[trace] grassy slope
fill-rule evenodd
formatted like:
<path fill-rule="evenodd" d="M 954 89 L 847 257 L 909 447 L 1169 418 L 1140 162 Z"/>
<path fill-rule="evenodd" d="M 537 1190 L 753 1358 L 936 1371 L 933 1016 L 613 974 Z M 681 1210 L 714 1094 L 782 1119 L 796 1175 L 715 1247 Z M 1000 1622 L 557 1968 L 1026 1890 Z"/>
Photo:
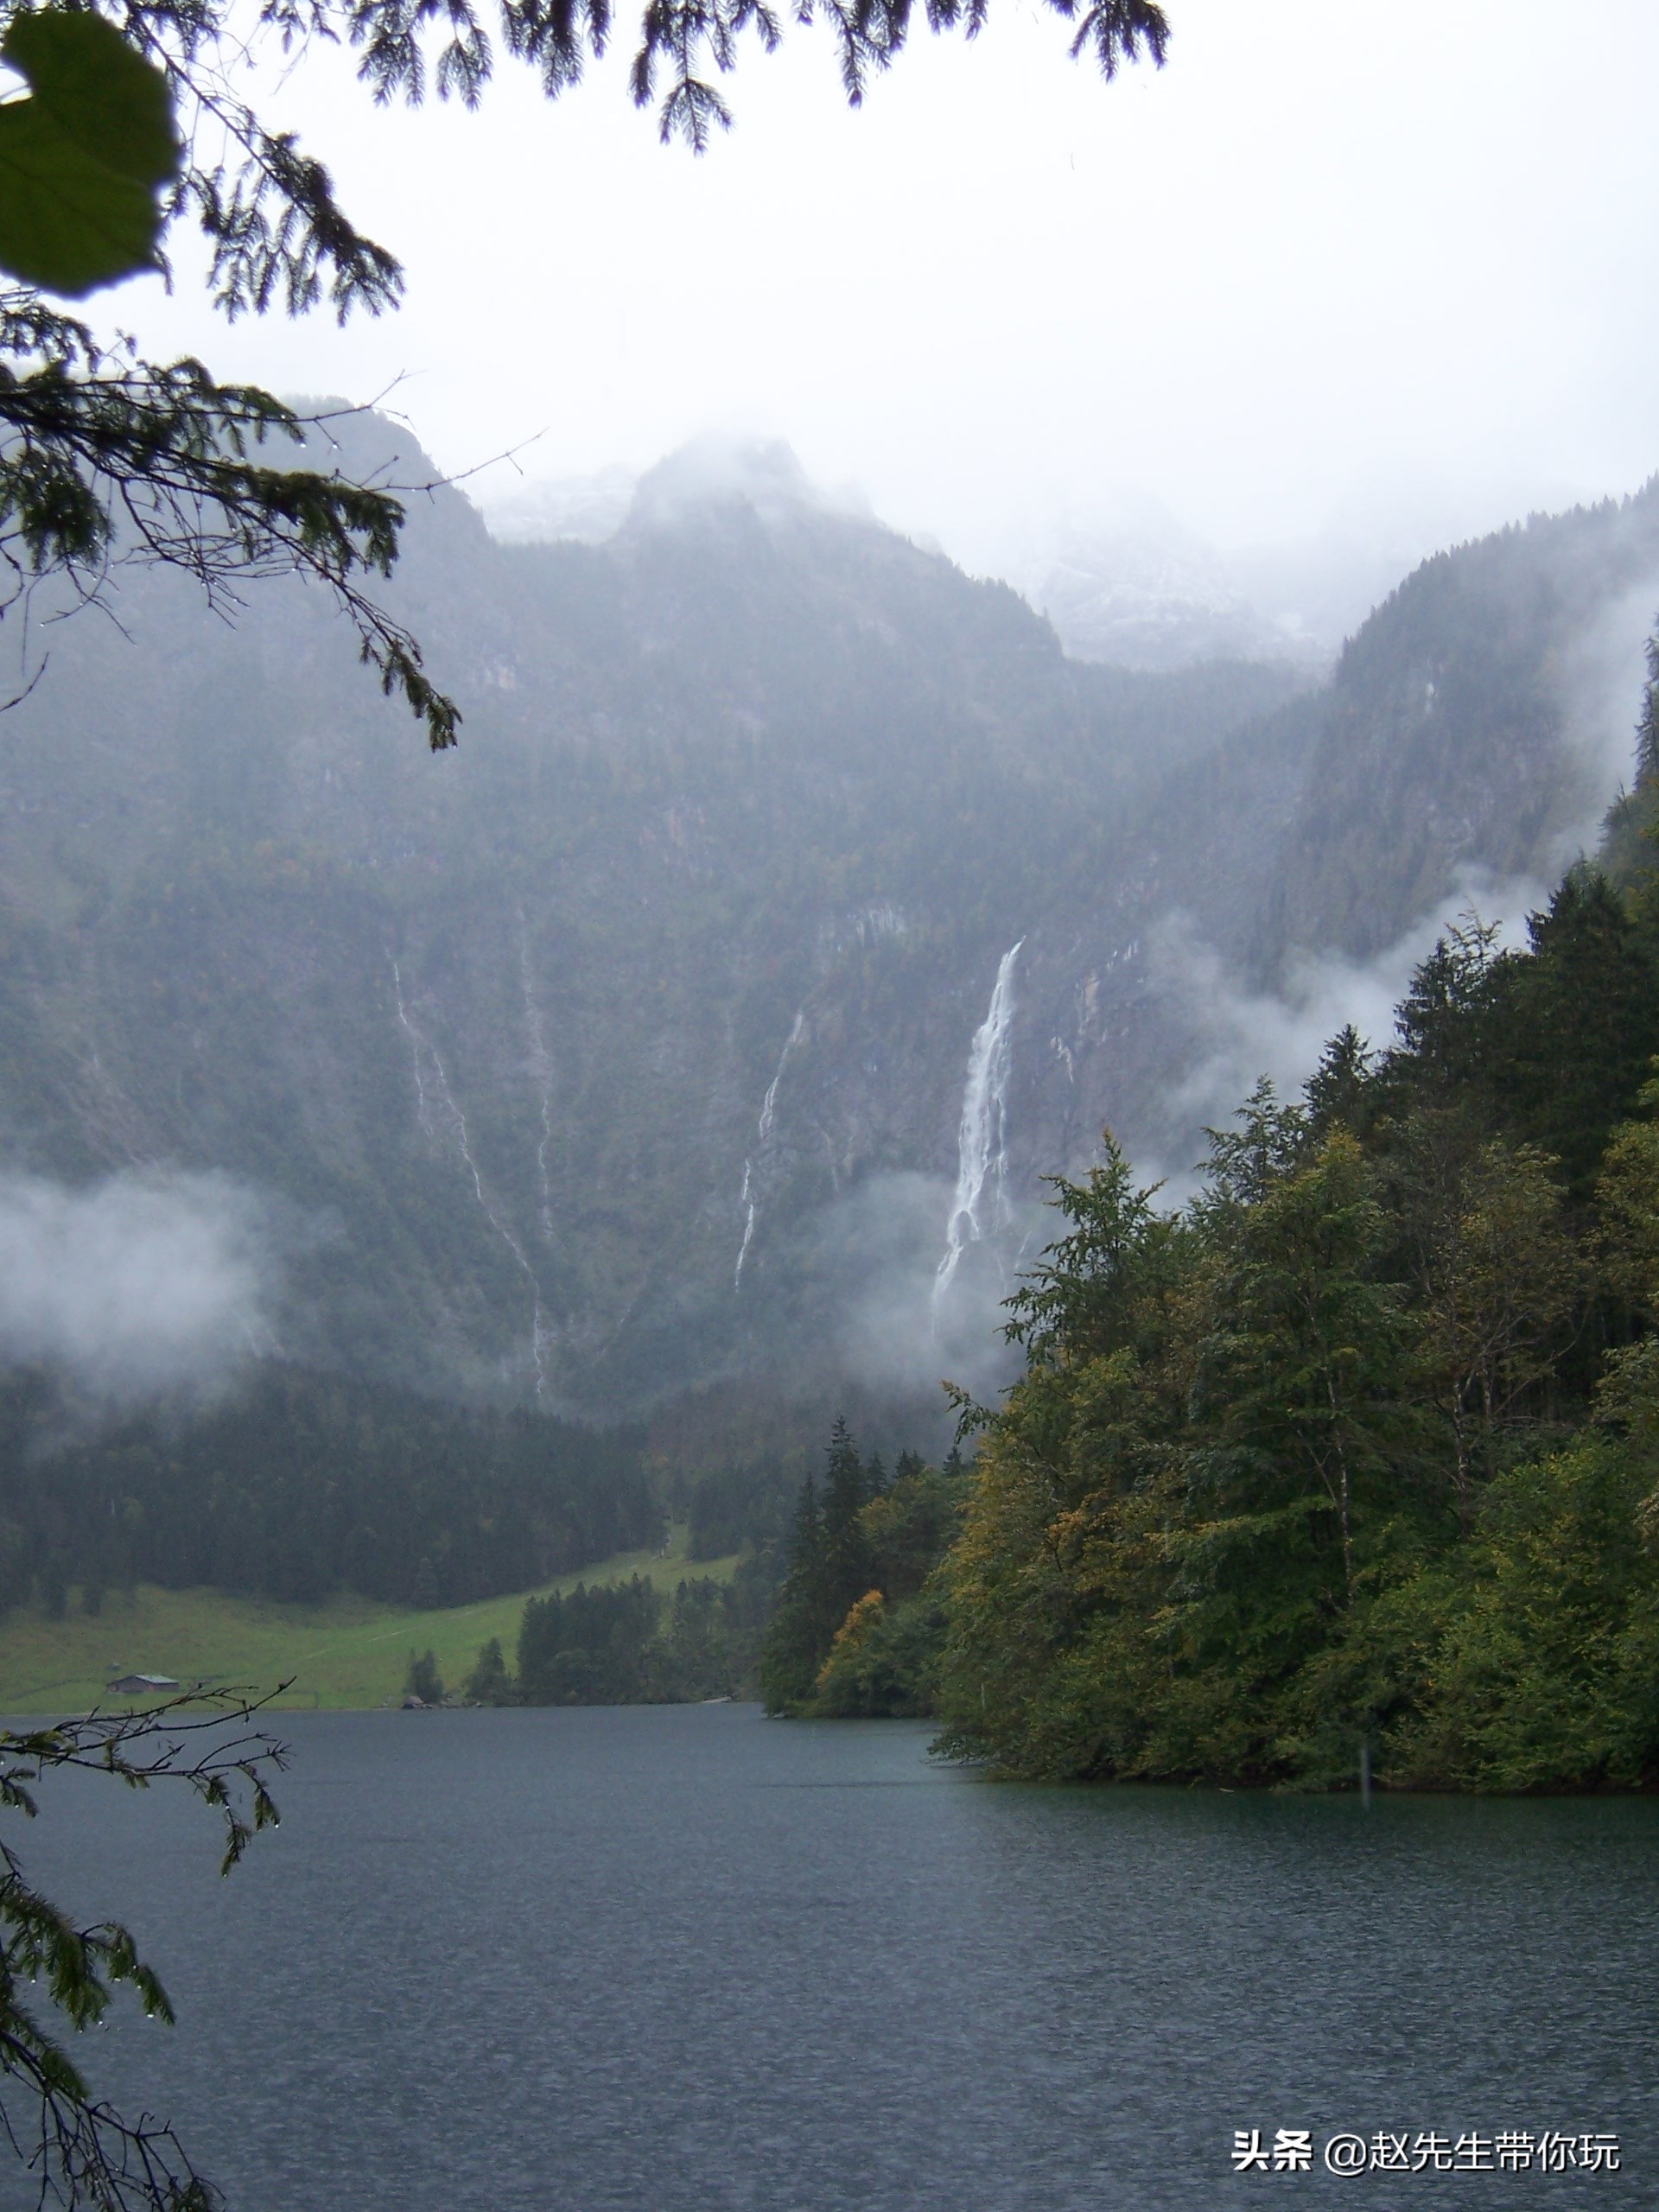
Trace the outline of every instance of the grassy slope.
<path fill-rule="evenodd" d="M 170 1591 L 143 1584 L 130 1596 L 108 1592 L 97 1618 L 80 1614 L 73 1590 L 68 1616 L 54 1623 L 35 1610 L 16 1611 L 0 1623 L 0 1711 L 10 1714 L 67 1712 L 111 1702 L 104 1686 L 112 1672 L 132 1670 L 267 1689 L 292 1676 L 281 1706 L 344 1709 L 377 1707 L 400 1694 L 410 1651 L 432 1649 L 445 1683 L 458 1687 L 488 1637 L 498 1637 L 511 1665 L 524 1604 L 529 1591 L 448 1610 L 418 1611 L 345 1596 L 317 1606 L 289 1605 L 205 1589 Z M 645 1552 L 613 1556 L 547 1587 L 621 1581 L 638 1572 L 667 1592 L 682 1578 L 729 1577 L 736 1560 L 693 1563 L 684 1554 L 685 1530 L 675 1529 L 665 1555 Z"/>

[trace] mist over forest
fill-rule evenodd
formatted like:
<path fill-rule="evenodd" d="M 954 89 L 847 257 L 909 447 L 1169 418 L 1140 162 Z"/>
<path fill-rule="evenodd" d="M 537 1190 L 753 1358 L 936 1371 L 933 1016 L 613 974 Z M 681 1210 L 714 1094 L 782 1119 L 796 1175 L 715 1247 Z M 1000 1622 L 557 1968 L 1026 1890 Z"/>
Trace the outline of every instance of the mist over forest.
<path fill-rule="evenodd" d="M 690 1556 L 754 1555 L 721 1651 L 685 1662 L 690 1682 L 751 1667 L 795 1491 L 840 1412 L 877 1453 L 945 1455 L 955 1422 L 942 1381 L 990 1402 L 1020 1371 L 1006 1307 L 1058 1231 L 1049 1179 L 1087 1173 L 1109 1135 L 1171 1206 L 1191 1196 L 1209 1141 L 1264 1073 L 1293 1096 L 1344 1023 L 1385 1046 L 1409 978 L 1444 931 L 1477 910 L 1514 944 L 1629 776 L 1648 622 L 1659 596 L 1659 486 L 1446 550 L 1399 581 L 1344 643 L 1323 652 L 1137 554 L 1071 548 L 1069 642 L 1009 584 L 972 575 L 810 483 L 786 446 L 709 441 L 492 530 L 454 488 L 415 501 L 390 597 L 465 709 L 461 747 L 434 760 L 362 677 L 326 607 L 294 582 L 267 582 L 226 622 L 179 575 L 118 570 L 102 612 L 35 624 L 0 757 L 1 1028 L 0 1602 L 60 1607 L 65 1589 L 202 1585 L 315 1603 L 337 1587 L 409 1605 L 467 1605 L 687 1530 Z M 343 467 L 418 484 L 431 464 L 391 419 L 355 416 L 340 428 Z"/>
<path fill-rule="evenodd" d="M 86 1400 L 222 1390 L 239 1363 L 267 1359 L 448 1399 L 613 1423 L 713 1389 L 785 1402 L 898 1408 L 930 1448 L 941 1443 L 940 1375 L 985 1390 L 1007 1372 L 998 1306 L 1046 1235 L 1043 1178 L 1087 1165 L 1107 1124 L 1136 1161 L 1181 1185 L 1213 1123 L 1263 1071 L 1294 1084 L 1350 1015 L 1374 1037 L 1439 925 L 1470 904 L 1515 928 L 1584 844 L 1627 771 L 1647 619 L 1659 590 L 1659 492 L 1524 524 L 1425 563 L 1362 624 L 1322 681 L 1297 658 L 1198 658 L 1156 671 L 1073 658 L 1024 599 L 817 495 L 785 448 L 760 446 L 664 461 L 599 542 L 498 543 L 455 491 L 416 505 L 392 598 L 466 705 L 460 751 L 430 761 L 358 674 L 320 603 L 279 582 L 227 625 L 170 575 L 124 574 L 99 614 L 39 630 L 46 674 L 9 715 L 0 767 L 5 899 L 3 1230 L 22 1269 L 48 1269 L 27 1325 L 0 1313 L 9 1349 Z M 101 1224 L 133 1211 L 175 1244 L 124 1281 L 91 1260 Z M 430 471 L 393 424 L 355 424 L 343 460 L 416 481 Z M 976 1039 L 996 1048 L 966 1132 Z"/>
<path fill-rule="evenodd" d="M 1634 2202 L 1659 2145 L 1659 482 L 1651 245 L 1652 0 L 1029 4 L 588 0 L 0 0 L 0 2120 L 24 2202 L 70 2212 L 1210 2212 L 1228 2177 L 1395 2176 L 1535 2175 L 1563 2208 Z"/>

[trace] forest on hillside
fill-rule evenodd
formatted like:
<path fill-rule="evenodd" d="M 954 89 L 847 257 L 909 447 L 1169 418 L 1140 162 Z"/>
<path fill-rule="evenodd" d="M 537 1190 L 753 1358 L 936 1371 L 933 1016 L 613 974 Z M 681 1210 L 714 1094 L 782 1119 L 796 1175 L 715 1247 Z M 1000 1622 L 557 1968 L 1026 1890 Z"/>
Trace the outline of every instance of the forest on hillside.
<path fill-rule="evenodd" d="M 1297 950 L 1365 959 L 1439 910 L 1459 871 L 1552 871 L 1593 780 L 1571 671 L 1659 560 L 1659 483 L 1628 501 L 1532 522 L 1425 563 L 1352 639 L 1329 683 L 1243 663 L 1151 676 L 1075 664 L 1017 598 L 855 518 L 728 503 L 636 515 L 607 547 L 498 548 L 453 499 L 412 539 L 399 591 L 480 659 L 479 741 L 438 772 L 390 750 L 369 704 L 340 708 L 321 630 L 286 599 L 263 629 L 220 636 L 149 582 L 141 647 L 99 633 L 61 667 L 51 710 L 23 702 L 3 764 L 0 1134 L 16 1167 L 81 1197 L 126 1172 L 227 1177 L 270 1248 L 272 1358 L 188 1403 L 80 1416 L 45 1365 L 0 1386 L 0 1605 L 87 1605 L 138 1580 L 309 1600 L 340 1588 L 429 1608 L 547 1586 L 684 1523 L 698 1567 L 743 1555 L 736 1579 L 543 1598 L 473 1687 L 482 1701 L 721 1695 L 758 1682 L 777 1711 L 934 1713 L 954 1748 L 1019 1772 L 1315 1779 L 1351 1772 L 1362 1744 L 1401 1779 L 1551 1783 L 1645 1776 L 1646 1389 L 1649 1093 L 1659 1044 L 1659 918 L 1647 828 L 1659 761 L 1651 694 L 1637 791 L 1512 953 L 1471 916 L 1420 969 L 1392 1041 L 1338 1038 L 1304 1098 L 1260 1092 L 1214 1141 L 1203 1192 L 1181 1209 L 1136 1186 L 1125 1155 L 1190 1161 L 1187 1076 L 1213 1046 L 1220 994 L 1278 1005 Z M 1011 976 L 998 1205 L 958 1338 L 931 1306 L 978 1027 L 1003 973 Z M 935 1378 L 983 1326 L 1052 1168 L 1059 1236 L 1006 1313 L 1021 1379 L 962 1432 L 970 1464 L 944 1458 Z M 1583 1599 L 1599 1658 L 1560 1616 L 1568 1694 L 1531 1626 Z M 858 1425 L 790 1510 L 806 1452 L 839 1404 Z M 1573 1561 L 1560 1601 L 1540 1595 L 1543 1559 Z"/>
<path fill-rule="evenodd" d="M 1636 793 L 1614 810 L 1600 865 L 1575 867 L 1513 951 L 1471 914 L 1419 967 L 1385 1050 L 1344 1029 L 1296 1100 L 1262 1084 L 1212 1141 L 1201 1190 L 1178 1209 L 1141 1185 L 1110 1136 L 1087 1174 L 1053 1179 L 1060 1232 L 1009 1302 L 1007 1330 L 1026 1365 L 1000 1407 L 963 1408 L 978 1453 L 952 1491 L 952 1523 L 924 1576 L 882 1587 L 879 1536 L 890 1503 L 833 1452 L 824 1496 L 804 1491 L 760 1675 L 776 1712 L 931 1711 L 947 1750 L 1018 1776 L 1342 1786 L 1366 1758 L 1381 1780 L 1403 1786 L 1510 1790 L 1649 1787 L 1659 1777 L 1659 900 L 1650 835 L 1659 810 L 1659 684 L 1649 685 Z"/>
<path fill-rule="evenodd" d="M 107 1593 L 144 1581 L 175 1589 L 203 1586 L 286 1601 L 315 1602 L 340 1589 L 397 1604 L 438 1608 L 513 1592 L 661 1540 L 664 1512 L 642 1461 L 640 1431 L 588 1429 L 528 1411 L 459 1408 L 378 1383 L 271 1363 L 215 1406 L 132 1412 L 111 1423 L 78 1431 L 51 1378 L 37 1370 L 16 1370 L 0 1382 L 0 1609 L 33 1601 L 57 1618 L 70 1600 L 95 1613 Z"/>

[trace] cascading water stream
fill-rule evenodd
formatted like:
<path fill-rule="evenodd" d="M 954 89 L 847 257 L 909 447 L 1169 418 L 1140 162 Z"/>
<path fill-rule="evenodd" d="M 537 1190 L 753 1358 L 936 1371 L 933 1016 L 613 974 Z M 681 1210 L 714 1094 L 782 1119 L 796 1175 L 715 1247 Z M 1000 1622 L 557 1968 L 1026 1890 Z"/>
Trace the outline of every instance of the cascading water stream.
<path fill-rule="evenodd" d="M 391 962 L 396 1008 L 399 1022 L 410 1042 L 413 1077 L 416 1093 L 417 1120 L 423 1133 L 429 1138 L 434 1135 L 422 1067 L 423 1041 L 408 1014 L 402 993 L 400 966 L 394 957 Z"/>
<path fill-rule="evenodd" d="M 776 1098 L 789 1058 L 804 1032 L 804 1008 L 798 1009 L 789 1036 L 785 1040 L 772 1078 L 766 1092 L 758 1122 L 759 1154 L 763 1159 L 771 1144 L 775 1124 Z M 745 1226 L 734 1268 L 734 1293 L 741 1290 L 741 1275 L 753 1239 L 757 1215 L 757 1204 L 753 1195 L 753 1173 L 751 1161 L 746 1158 L 740 1204 L 747 1209 Z"/>
<path fill-rule="evenodd" d="M 430 1109 L 430 1097 L 423 1072 L 423 1057 L 429 1062 L 435 1078 L 434 1090 L 443 1108 L 458 1154 L 471 1179 L 478 1205 L 493 1230 L 503 1242 L 530 1284 L 532 1294 L 532 1323 L 531 1345 L 537 1398 L 543 1396 L 545 1388 L 543 1311 L 539 1281 L 518 1237 L 488 1199 L 478 1163 L 471 1148 L 466 1117 L 453 1094 L 440 1052 L 410 1019 L 403 995 L 398 963 L 392 961 L 395 999 L 398 1020 L 410 1040 L 420 1126 L 429 1139 L 436 1136 Z"/>
<path fill-rule="evenodd" d="M 785 1044 L 772 1079 L 765 1095 L 758 1125 L 759 1141 L 763 1150 L 770 1142 L 775 1124 L 775 1104 L 778 1092 L 789 1057 L 804 1033 L 804 1008 L 798 1010 L 789 1035 Z"/>
<path fill-rule="evenodd" d="M 746 1224 L 735 1264 L 734 1281 L 734 1294 L 740 1289 L 742 1272 L 753 1238 L 756 1216 L 756 1207 L 752 1196 L 752 1163 L 746 1158 L 740 1203 L 747 1208 Z"/>
<path fill-rule="evenodd" d="M 543 1014 L 533 991 L 527 928 L 522 910 L 519 914 L 520 952 L 520 979 L 531 1050 L 530 1065 L 539 1090 L 542 1132 L 536 1153 L 540 1206 L 540 1222 L 544 1238 L 552 1243 L 553 1227 L 550 1185 L 547 1154 L 552 1135 L 551 1103 L 553 1065 L 547 1045 Z"/>
<path fill-rule="evenodd" d="M 946 1232 L 946 1248 L 936 1273 L 932 1296 L 936 1311 L 950 1287 L 967 1243 L 979 1241 L 1006 1223 L 1006 1130 L 1007 1092 L 1011 1070 L 1010 1028 L 1014 1009 L 1014 972 L 1023 938 L 1001 957 L 986 1019 L 976 1033 L 970 1052 L 960 1122 L 958 1175 Z"/>

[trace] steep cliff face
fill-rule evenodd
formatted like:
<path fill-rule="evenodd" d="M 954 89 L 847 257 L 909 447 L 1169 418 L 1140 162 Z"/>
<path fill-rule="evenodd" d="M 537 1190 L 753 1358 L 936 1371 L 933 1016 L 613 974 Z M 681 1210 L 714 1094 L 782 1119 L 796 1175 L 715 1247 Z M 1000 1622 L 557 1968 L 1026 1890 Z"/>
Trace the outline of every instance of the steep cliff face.
<path fill-rule="evenodd" d="M 1554 875 L 1595 828 L 1614 784 L 1630 772 L 1631 731 L 1640 693 L 1640 645 L 1659 606 L 1659 480 L 1630 500 L 1529 522 L 1428 561 L 1402 584 L 1346 647 L 1327 692 L 1305 785 L 1259 924 L 1255 957 L 1267 963 L 1300 946 L 1368 956 L 1390 942 L 1464 876 Z"/>
<path fill-rule="evenodd" d="M 266 1195 L 286 1256 L 288 1351 L 432 1387 L 611 1413 L 721 1373 L 949 1367 L 1017 1260 L 1040 1176 L 1086 1159 L 1104 1119 L 1161 1158 L 1188 1141 L 1172 1090 L 1205 1046 L 1199 1014 L 1149 952 L 1170 918 L 1260 978 L 1294 944 L 1370 949 L 1435 902 L 1461 865 L 1536 869 L 1586 781 L 1552 669 L 1639 582 L 1655 541 L 1646 504 L 1548 526 L 1592 554 L 1560 588 L 1548 531 L 1526 532 L 1543 595 L 1495 629 L 1478 547 L 1429 565 L 1360 637 L 1327 692 L 1278 667 L 1224 664 L 1160 676 L 1073 664 L 1023 602 L 865 521 L 822 510 L 779 460 L 760 482 L 716 490 L 664 469 L 606 545 L 497 546 L 453 494 L 415 518 L 398 601 L 468 712 L 460 753 L 435 760 L 364 683 L 321 607 L 285 586 L 262 590 L 233 630 L 159 577 L 123 585 L 120 632 L 86 616 L 60 630 L 45 683 L 0 726 L 0 861 L 4 889 L 0 1141 L 6 1163 L 78 1181 L 135 1161 L 221 1169 Z M 964 1136 L 964 1089 L 1001 975 L 1001 1028 Z M 1437 687 L 1427 741 L 1407 708 L 1430 659 Z M 937 1295 L 953 1217 L 962 1255 Z"/>

